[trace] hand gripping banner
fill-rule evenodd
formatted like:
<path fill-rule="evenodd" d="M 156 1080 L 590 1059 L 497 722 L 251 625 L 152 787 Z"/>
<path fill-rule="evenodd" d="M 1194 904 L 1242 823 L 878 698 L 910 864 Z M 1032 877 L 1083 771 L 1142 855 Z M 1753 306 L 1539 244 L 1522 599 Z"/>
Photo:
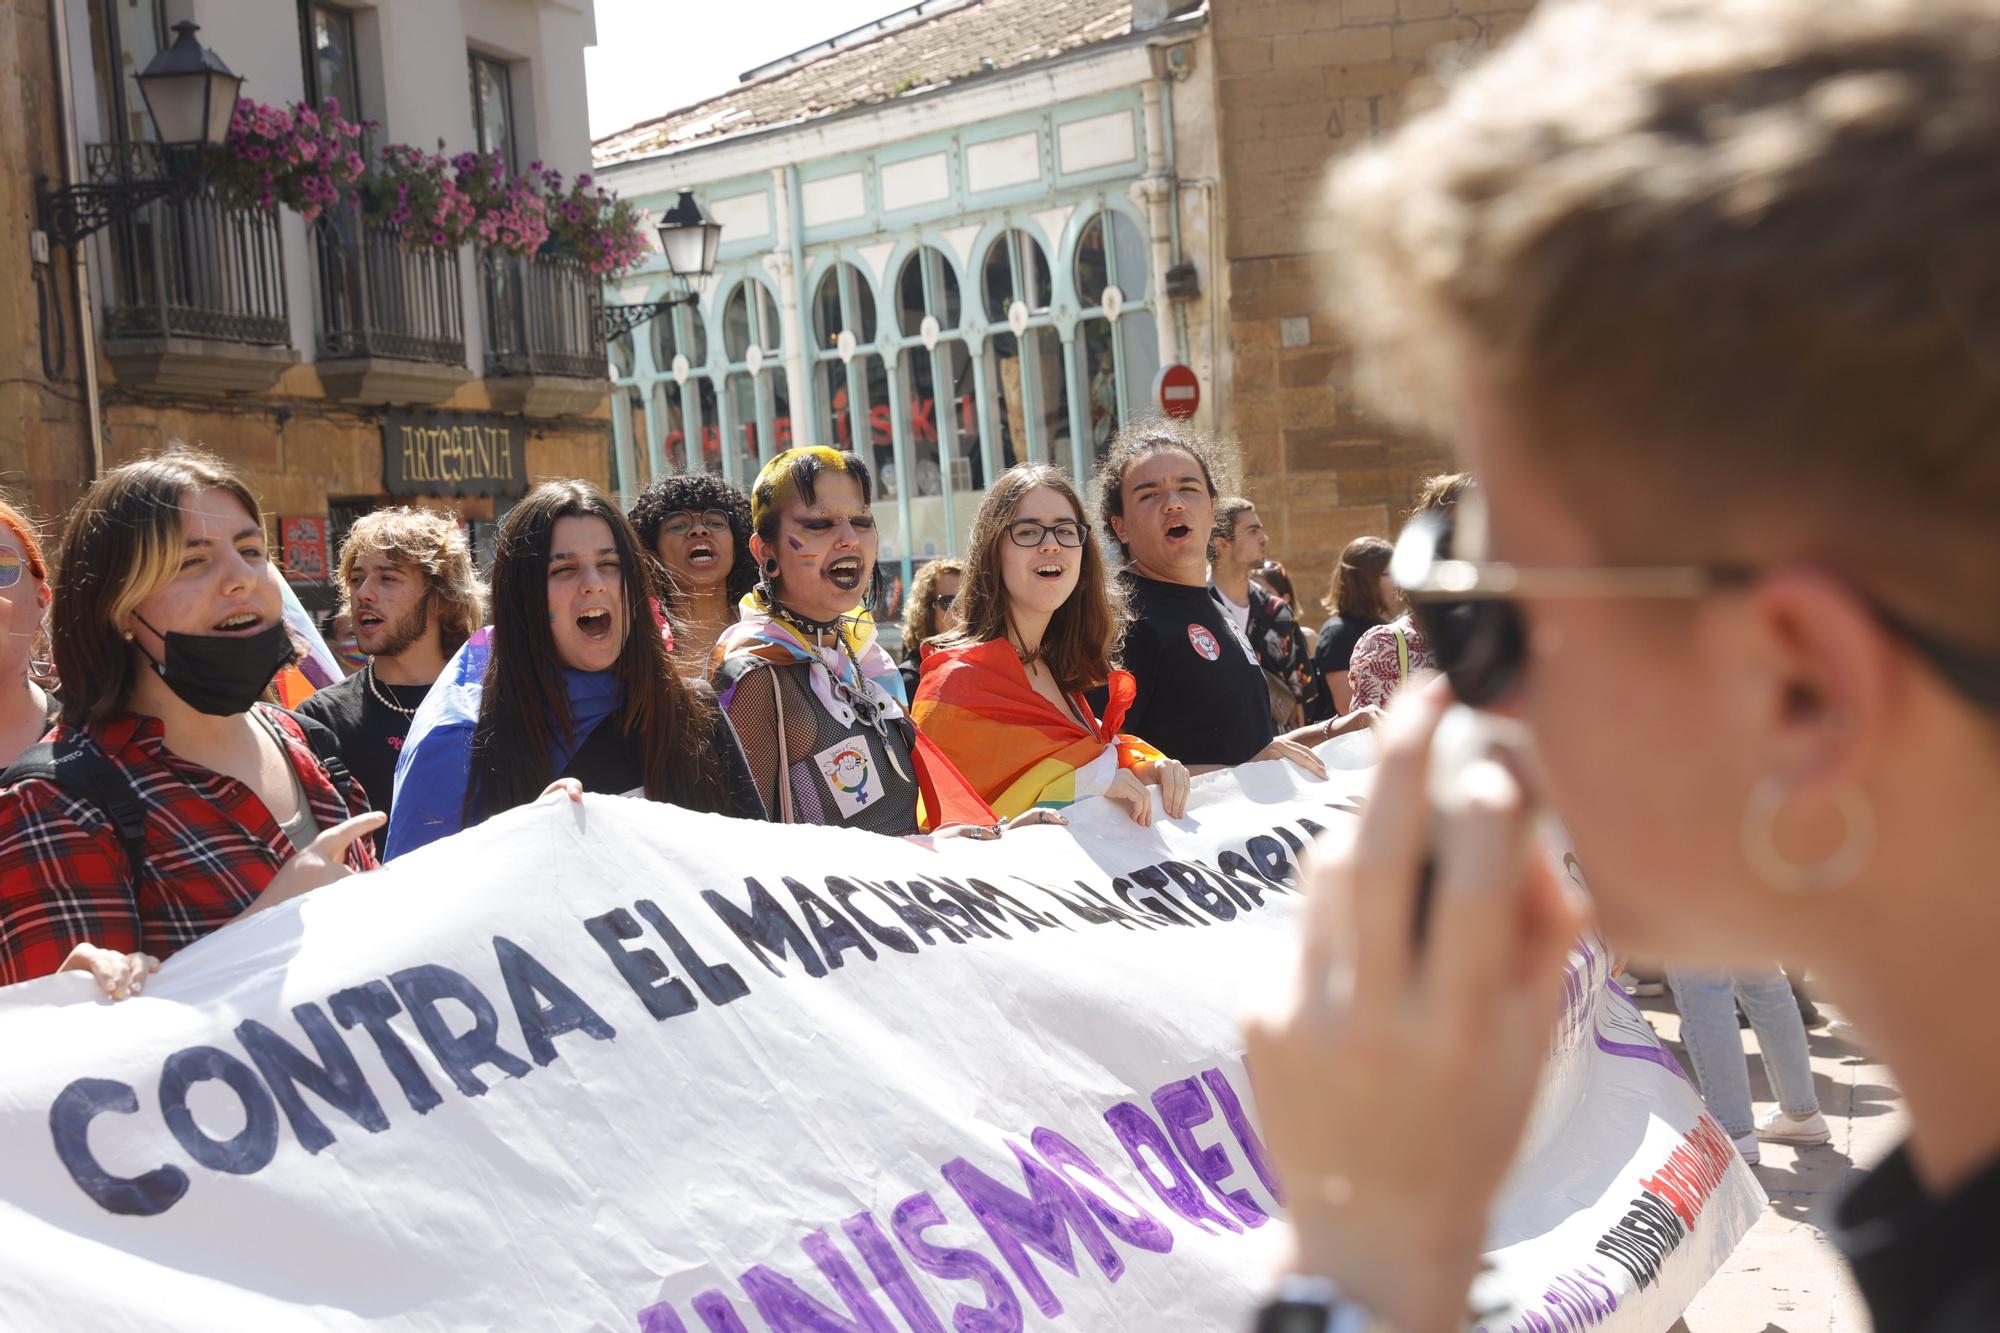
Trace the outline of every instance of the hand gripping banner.
<path fill-rule="evenodd" d="M 10 1328 L 640 1329 L 652 1333 L 989 1333 L 1028 1328 L 1203 1333 L 1240 1328 L 1262 1290 L 1281 1207 L 1242 1064 L 1236 1021 L 1255 989 L 1291 968 L 1301 859 L 1317 832 L 1352 824 L 1370 750 L 1363 737 L 1331 746 L 1325 783 L 1273 762 L 1198 780 L 1187 818 L 1141 830 L 1100 800 L 1075 806 L 1073 824 L 933 847 L 842 831 L 746 823 L 615 797 L 542 802 L 230 928 L 173 957 L 140 998 L 110 1007 L 73 973 L 0 991 L 0 1043 L 11 1065 L 0 1091 L 0 1304 Z M 1763 1195 L 1644 1022 L 1608 981 L 1604 951 L 1584 940 L 1569 960 L 1566 1004 L 1534 1120 L 1494 1221 L 1488 1331 L 1665 1328 L 1757 1217 Z"/>

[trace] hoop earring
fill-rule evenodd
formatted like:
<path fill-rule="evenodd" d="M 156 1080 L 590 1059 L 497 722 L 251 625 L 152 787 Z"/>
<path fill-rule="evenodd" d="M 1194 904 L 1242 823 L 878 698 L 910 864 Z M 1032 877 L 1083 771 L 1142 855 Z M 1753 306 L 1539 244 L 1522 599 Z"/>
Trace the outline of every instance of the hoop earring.
<path fill-rule="evenodd" d="M 1835 891 L 1848 885 L 1859 873 L 1871 855 L 1874 838 L 1874 815 L 1865 795 L 1853 783 L 1843 784 L 1834 796 L 1843 824 L 1842 846 L 1817 863 L 1801 864 L 1788 859 L 1775 844 L 1776 823 L 1792 795 L 1788 782 L 1774 774 L 1758 782 L 1746 804 L 1741 831 L 1743 850 L 1753 872 L 1771 889 L 1791 896 Z"/>

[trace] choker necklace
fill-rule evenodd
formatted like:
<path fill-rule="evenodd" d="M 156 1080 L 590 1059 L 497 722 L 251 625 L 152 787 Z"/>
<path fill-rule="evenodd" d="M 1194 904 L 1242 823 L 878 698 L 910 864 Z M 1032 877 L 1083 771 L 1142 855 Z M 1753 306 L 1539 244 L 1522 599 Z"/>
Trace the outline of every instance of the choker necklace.
<path fill-rule="evenodd" d="M 365 669 L 369 691 L 379 702 L 392 711 L 406 718 L 413 718 L 416 707 L 404 707 L 396 703 L 379 684 L 375 676 L 374 665 L 372 660 Z"/>
<path fill-rule="evenodd" d="M 773 599 L 767 598 L 775 618 L 791 627 L 809 635 L 831 634 L 842 639 L 840 632 L 843 625 L 850 617 L 846 615 L 838 615 L 827 621 L 818 621 L 805 617 Z"/>

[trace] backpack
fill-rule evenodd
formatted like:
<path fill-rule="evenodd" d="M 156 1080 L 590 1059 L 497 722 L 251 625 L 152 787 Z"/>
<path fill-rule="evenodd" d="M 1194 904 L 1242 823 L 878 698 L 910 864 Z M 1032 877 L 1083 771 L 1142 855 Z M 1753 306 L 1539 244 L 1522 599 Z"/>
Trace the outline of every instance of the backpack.
<path fill-rule="evenodd" d="M 0 775 L 0 790 L 30 779 L 47 780 L 62 788 L 66 793 L 93 806 L 108 818 L 134 871 L 144 863 L 145 806 L 122 770 L 112 764 L 95 743 L 79 733 L 57 740 L 44 740 L 28 747 Z M 289 710 L 282 710 L 300 726 L 311 749 L 342 798 L 350 799 L 350 789 L 359 789 L 340 756 L 338 737 L 324 724 Z"/>

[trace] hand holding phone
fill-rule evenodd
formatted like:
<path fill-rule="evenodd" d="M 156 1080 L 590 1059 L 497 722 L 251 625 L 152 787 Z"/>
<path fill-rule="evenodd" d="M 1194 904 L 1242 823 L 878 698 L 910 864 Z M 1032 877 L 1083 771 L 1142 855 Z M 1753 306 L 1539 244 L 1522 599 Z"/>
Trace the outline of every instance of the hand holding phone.
<path fill-rule="evenodd" d="M 1558 1010 L 1562 956 L 1582 925 L 1578 909 L 1534 843 L 1535 815 L 1513 750 L 1523 739 L 1481 716 L 1446 722 L 1451 699 L 1440 683 L 1401 693 L 1380 728 L 1382 754 L 1369 799 L 1348 847 L 1324 852 L 1312 867 L 1295 990 L 1279 1013 L 1247 1024 L 1248 1062 L 1266 1135 L 1285 1186 L 1294 1235 L 1291 1271 L 1330 1277 L 1352 1298 L 1397 1328 L 1415 1331 L 1461 1327 L 1492 1200 L 1520 1139 Z"/>

